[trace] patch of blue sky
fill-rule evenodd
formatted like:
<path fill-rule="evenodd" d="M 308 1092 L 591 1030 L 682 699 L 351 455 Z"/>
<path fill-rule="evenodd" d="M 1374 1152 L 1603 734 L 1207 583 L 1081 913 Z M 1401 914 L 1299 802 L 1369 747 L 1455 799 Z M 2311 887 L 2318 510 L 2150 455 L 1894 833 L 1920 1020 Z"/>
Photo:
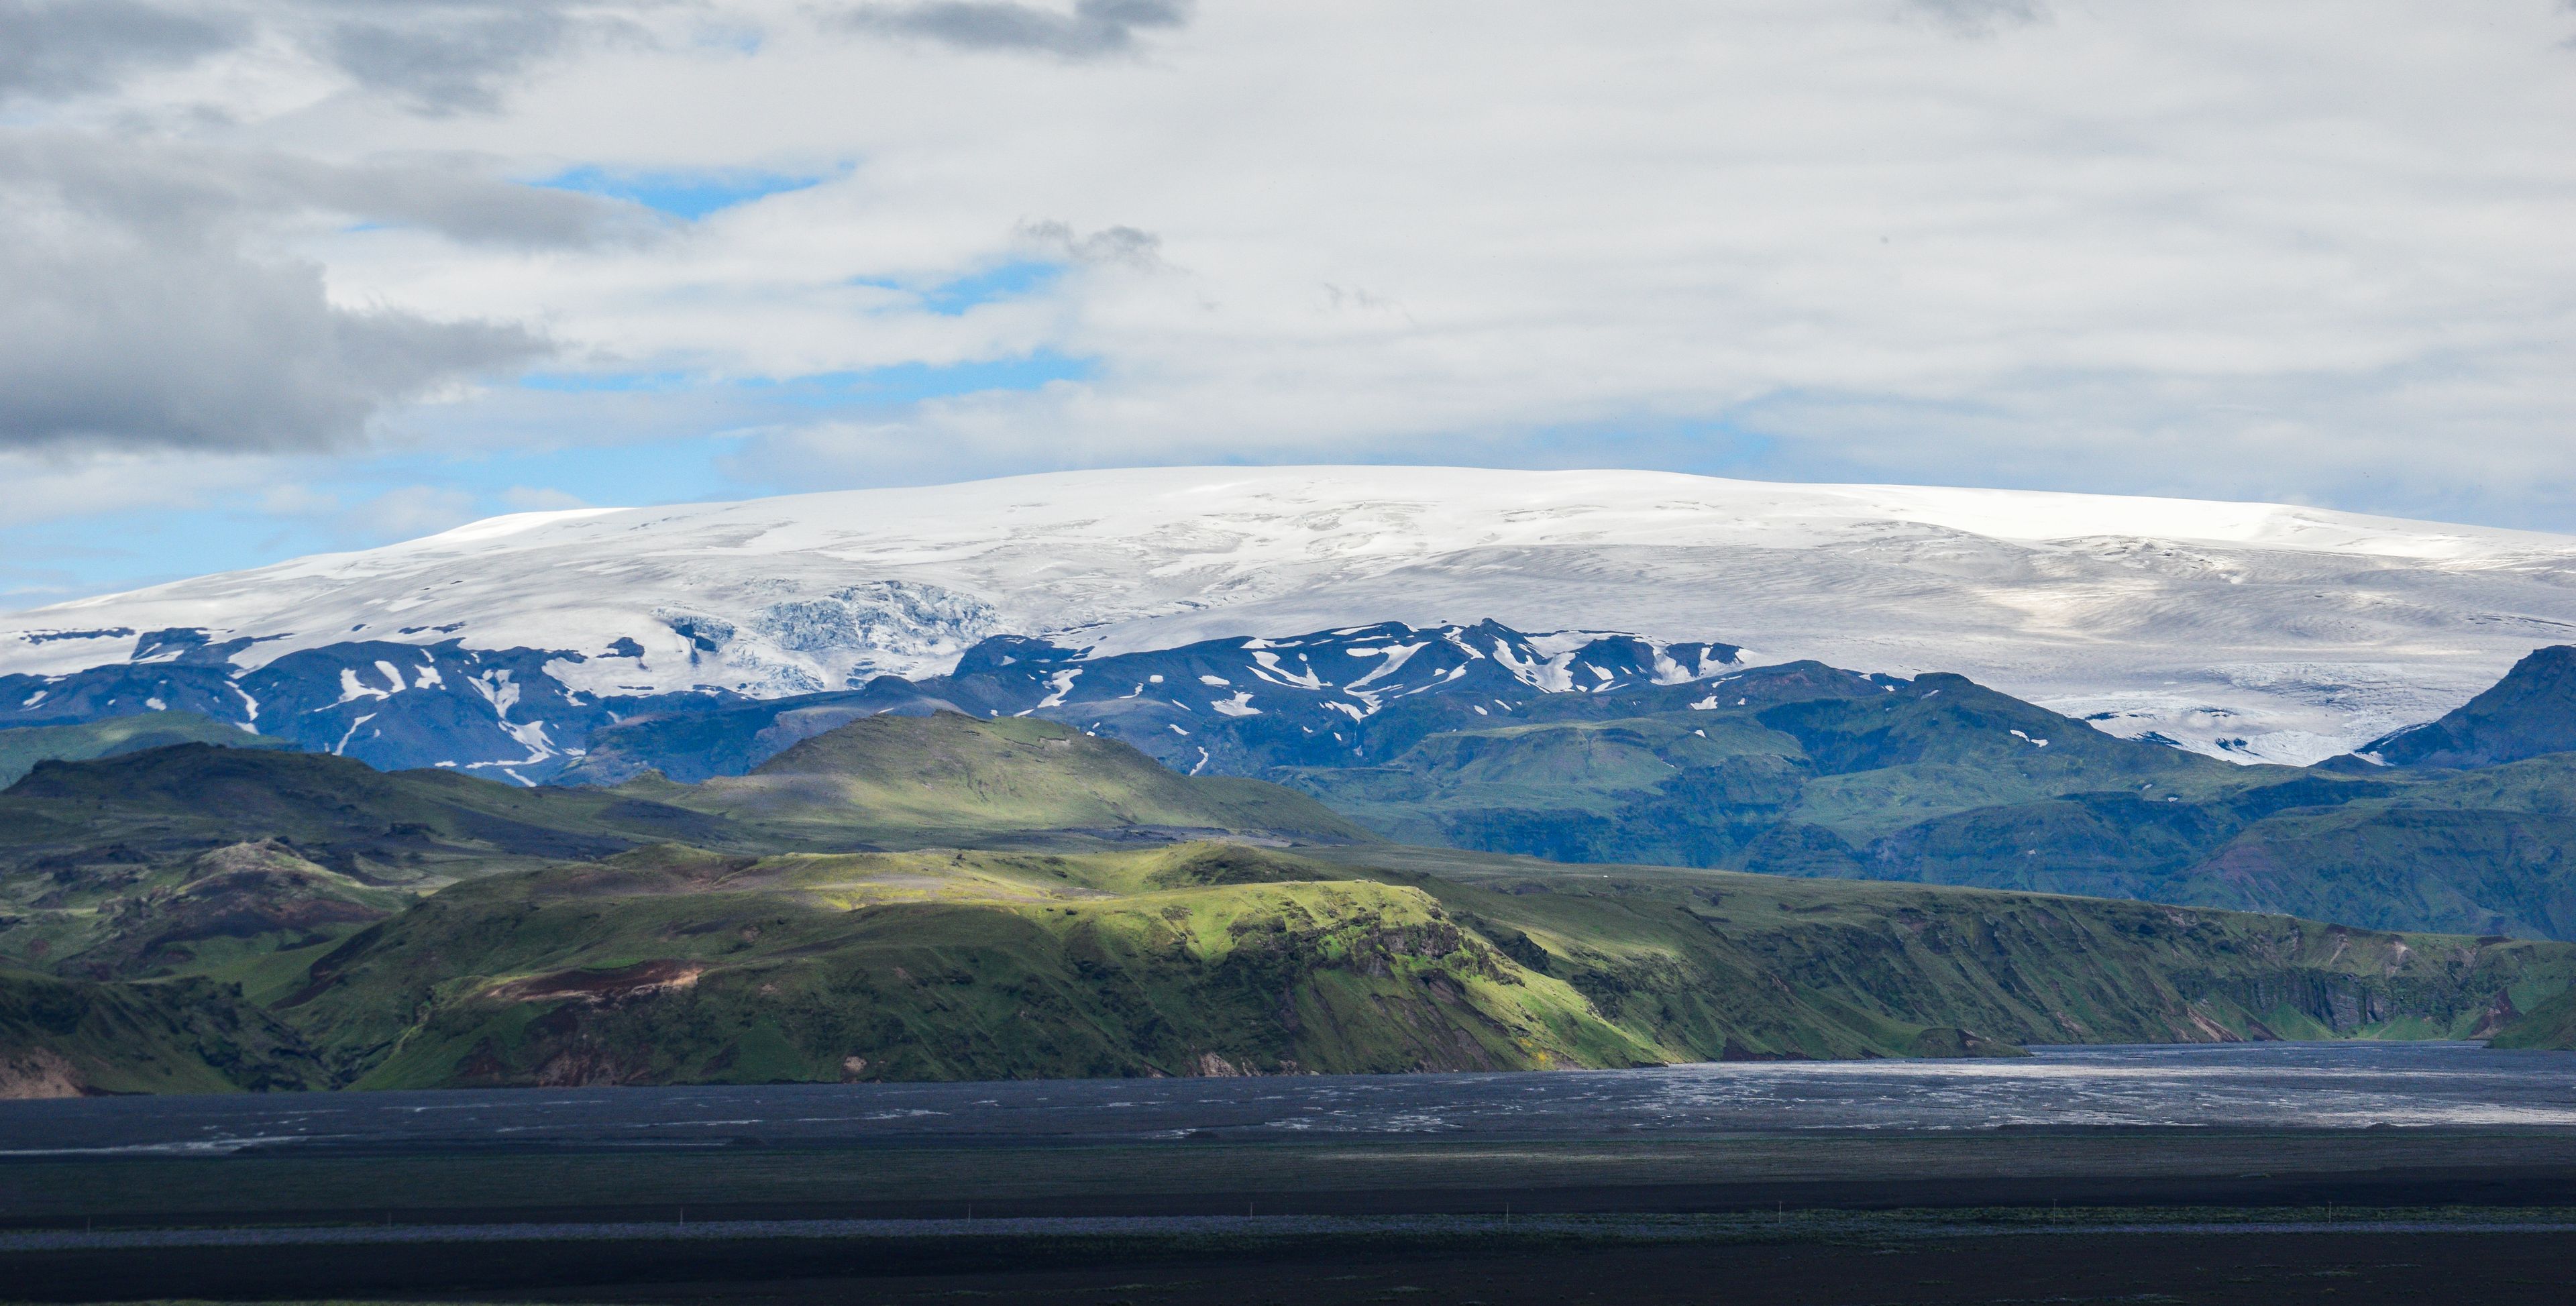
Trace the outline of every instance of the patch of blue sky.
<path fill-rule="evenodd" d="M 801 408 L 878 407 L 916 403 L 929 399 L 993 391 L 1036 390 L 1054 382 L 1092 380 L 1097 374 L 1097 360 L 1040 351 L 1020 357 L 944 364 L 909 363 L 860 371 L 812 375 L 769 382 L 747 383 L 747 388 Z"/>
<path fill-rule="evenodd" d="M 1039 351 L 1009 358 L 940 364 L 919 363 L 783 378 L 711 379 L 673 372 L 534 373 L 520 379 L 522 388 L 559 395 L 684 394 L 718 402 L 739 401 L 746 424 L 756 424 L 760 407 L 775 405 L 802 411 L 846 407 L 875 409 L 944 397 L 1000 390 L 1037 390 L 1052 382 L 1089 380 L 1097 376 L 1097 360 Z"/>
<path fill-rule="evenodd" d="M 1061 263 L 1042 260 L 1016 260 L 990 269 L 919 289 L 890 279 L 858 278 L 851 283 L 911 293 L 920 309 L 943 316 L 957 316 L 981 305 L 1029 296 L 1046 288 L 1066 270 Z"/>
<path fill-rule="evenodd" d="M 1776 437 L 1739 414 L 1702 419 L 1651 417 L 1542 428 L 1520 439 L 1518 457 L 1508 454 L 1495 465 L 1568 466 L 1608 465 L 1650 467 L 1708 475 L 1745 471 L 1764 465 L 1780 452 Z"/>
<path fill-rule="evenodd" d="M 453 494 L 459 519 L 552 506 L 558 496 L 601 507 L 704 501 L 796 488 L 740 481 L 729 469 L 745 435 L 764 427 L 806 423 L 838 414 L 888 413 L 929 399 L 995 391 L 1026 391 L 1097 376 L 1098 360 L 1043 351 L 1017 357 L 946 364 L 910 364 L 773 380 L 729 380 L 671 371 L 537 373 L 521 379 L 516 402 L 493 395 L 483 407 L 437 412 L 411 448 L 284 467 L 279 474 L 312 496 L 302 511 L 270 512 L 255 492 L 217 495 L 198 508 L 131 510 L 0 531 L 0 612 L 193 575 L 268 564 L 284 557 L 386 543 L 394 534 L 436 529 L 433 520 L 391 528 L 373 506 L 381 495 L 426 486 Z M 441 439 L 441 425 L 472 426 L 471 438 Z M 526 440 L 496 447 L 499 437 L 522 430 Z"/>
<path fill-rule="evenodd" d="M 739 437 L 705 435 L 610 445 L 577 445 L 521 451 L 411 452 L 314 462 L 293 480 L 309 496 L 302 511 L 270 512 L 256 492 L 217 495 L 201 506 L 126 511 L 0 530 L 0 612 L 191 576 L 263 565 L 297 555 L 369 547 L 473 518 L 561 506 L 565 498 L 597 506 L 635 506 L 741 497 L 756 490 L 724 475 L 723 460 L 739 446 Z M 452 520 L 421 519 L 388 529 L 375 505 L 381 496 L 425 486 L 454 495 L 458 515 Z"/>
<path fill-rule="evenodd" d="M 522 375 L 517 382 L 522 388 L 564 394 L 664 392 L 686 389 L 700 382 L 690 373 L 672 371 L 649 372 L 534 372 Z"/>
<path fill-rule="evenodd" d="M 774 195 L 811 188 L 830 178 L 824 174 L 798 174 L 732 169 L 620 171 L 585 164 L 530 183 L 537 187 L 578 192 L 629 201 L 684 220 L 697 221 L 713 213 Z"/>
<path fill-rule="evenodd" d="M 189 576 L 261 565 L 286 557 L 350 545 L 319 523 L 285 521 L 249 510 L 152 508 L 0 530 L 0 611 L 39 606 L 72 598 L 134 588 Z M 100 538 L 114 538 L 114 547 L 97 547 Z"/>
<path fill-rule="evenodd" d="M 368 458 L 351 479 L 327 487 L 356 500 L 402 486 L 426 484 L 465 492 L 476 500 L 479 512 L 495 514 L 545 506 L 522 501 L 515 491 L 553 491 L 595 506 L 632 506 L 732 497 L 741 487 L 731 485 L 720 471 L 720 461 L 739 440 L 722 434 L 605 445 L 575 445 L 519 451 L 481 451 L 461 456 L 413 453 Z"/>

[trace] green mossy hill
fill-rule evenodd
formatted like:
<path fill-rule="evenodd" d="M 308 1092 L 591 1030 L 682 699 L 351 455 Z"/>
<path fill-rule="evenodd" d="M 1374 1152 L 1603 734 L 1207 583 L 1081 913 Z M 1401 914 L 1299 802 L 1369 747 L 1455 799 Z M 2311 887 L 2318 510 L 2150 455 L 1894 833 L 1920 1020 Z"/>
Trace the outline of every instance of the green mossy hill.
<path fill-rule="evenodd" d="M 185 743 L 256 748 L 294 748 L 292 744 L 253 735 L 236 726 L 190 712 L 155 712 L 72 725 L 0 728 L 0 788 L 14 783 L 41 761 L 93 759 Z"/>
<path fill-rule="evenodd" d="M 609 792 L 523 788 L 441 770 L 384 773 L 336 756 L 187 744 L 89 761 L 40 763 L 0 796 L 0 875 L 108 862 L 189 857 L 228 844 L 274 840 L 333 870 L 381 883 L 426 886 L 487 870 L 610 854 L 642 843 L 677 838 L 711 841 L 728 837 L 720 820 Z"/>
<path fill-rule="evenodd" d="M 1296 853 L 1198 843 L 1150 850 L 1064 854 L 957 850 L 738 858 L 673 847 L 461 884 L 358 934 L 309 966 L 309 982 L 274 1007 L 326 1053 L 336 1080 L 365 1087 L 1517 1069 L 1713 1059 L 2014 1055 L 2020 1042 L 2158 1042 L 2274 1038 L 2463 1037 L 2576 978 L 2576 946 L 2381 934 L 2263 916 L 2046 896 L 1629 868 L 1607 873 L 1383 846 Z"/>
<path fill-rule="evenodd" d="M 131 1093 L 173 1093 L 289 1089 L 322 1086 L 321 1066 L 293 1031 L 243 1000 L 238 989 L 201 979 L 130 983 L 94 983 L 0 968 L 0 1099 Z"/>
<path fill-rule="evenodd" d="M 2267 1039 L 2484 1037 L 2504 1013 L 2545 999 L 2576 974 L 2576 944 L 2368 931 L 2277 916 L 2061 896 L 1640 867 L 1571 868 L 1525 859 L 1402 847 L 1314 853 L 1425 877 L 1456 916 L 1533 970 L 1565 978 L 1623 1027 L 1654 1028 L 1665 1042 L 1712 1054 L 1848 1056 L 1921 1054 L 1909 1041 L 1920 1027 L 1952 1027 L 2005 1043 L 2184 1042 Z"/>
<path fill-rule="evenodd" d="M 340 757 L 185 745 L 81 762 L 44 761 L 0 797 L 0 962 L 93 979 L 200 973 L 242 982 L 262 995 L 354 929 L 446 884 L 494 873 L 591 860 L 673 840 L 743 855 L 1007 841 L 1102 846 L 1221 832 L 1284 842 L 1371 839 L 1306 796 L 1261 781 L 1180 777 L 1132 750 L 1051 723 L 947 717 L 868 720 L 805 742 L 759 774 L 699 788 L 646 779 L 617 790 L 518 787 L 441 770 L 383 773 Z"/>
<path fill-rule="evenodd" d="M 2109 738 L 1950 678 L 1891 685 L 1845 677 L 1825 699 L 1701 694 L 1658 716 L 1538 721 L 1426 735 L 1354 785 L 1425 784 L 1441 817 L 1588 814 L 1638 840 L 1690 837 L 1810 878 L 1664 866 L 1586 866 L 1370 841 L 1309 798 L 1254 781 L 1184 778 L 1123 747 L 1046 721 L 873 717 L 805 741 L 751 775 L 691 787 L 648 778 L 613 790 L 520 789 L 440 771 L 383 775 L 339 758 L 188 745 L 84 762 L 45 762 L 0 797 L 0 963 L 55 973 L 12 981 L 6 1072 L 23 1093 L 238 1087 L 740 1082 L 1545 1068 L 1724 1058 L 2010 1055 L 2020 1043 L 2488 1036 L 2576 984 L 2576 945 L 2337 927 L 2287 917 L 2042 894 L 1821 878 L 1879 869 L 2160 890 L 2216 883 L 2249 900 L 2347 883 L 2356 912 L 2410 893 L 2422 911 L 2516 908 L 2553 921 L 2554 844 L 2464 843 L 2456 831 L 2498 812 L 2541 823 L 2576 816 L 2563 756 L 2459 773 L 2248 769 Z M 2230 877 L 2157 881 L 2138 867 L 2194 867 L 2267 831 L 2312 867 L 2275 883 L 2242 859 Z M 2430 879 L 2369 881 L 2401 846 Z M 2474 845 L 2490 865 L 2482 882 L 2442 859 Z"/>
<path fill-rule="evenodd" d="M 2489 1040 L 2489 1046 L 2502 1049 L 2576 1050 L 2576 987 L 2572 987 L 2523 1012 L 2502 1021 Z"/>
<path fill-rule="evenodd" d="M 0 954 L 45 964 L 56 973 L 91 979 L 142 978 L 175 974 L 215 974 L 237 980 L 293 973 L 296 952 L 334 942 L 357 926 L 389 916 L 412 902 L 413 894 L 362 882 L 307 861 L 274 841 L 223 846 L 191 858 L 156 863 L 135 861 L 111 869 L 76 868 L 69 874 L 0 878 Z"/>
<path fill-rule="evenodd" d="M 2365 745 L 2358 751 L 2400 767 L 2483 767 L 2555 753 L 2576 752 L 2576 646 L 2564 645 L 2537 649 L 2519 662 L 2497 684 L 2436 721 L 2404 729 Z"/>
<path fill-rule="evenodd" d="M 881 716 L 860 719 L 790 747 L 746 776 L 711 780 L 670 801 L 775 830 L 820 827 L 833 832 L 865 830 L 889 842 L 965 842 L 979 836 L 1018 830 L 1153 828 L 1261 834 L 1307 842 L 1371 841 L 1374 837 L 1307 796 L 1256 780 L 1182 776 L 1126 744 L 1095 737 L 1060 723 L 1018 718 L 980 719 L 945 711 L 929 717 Z"/>
<path fill-rule="evenodd" d="M 814 1081 L 1546 1068 L 1665 1061 L 1671 1052 L 1604 1019 L 1566 982 L 1527 971 L 1460 924 L 1423 888 L 1354 878 L 1312 879 L 1318 868 L 1277 854 L 1219 844 L 1066 855 L 945 851 L 739 859 L 673 848 L 456 886 L 361 934 L 311 966 L 311 985 L 278 1008 L 330 1050 L 337 1075 L 366 1087 L 520 1084 Z"/>
<path fill-rule="evenodd" d="M 1952 676 L 1932 676 L 1784 702 L 1780 685 L 1732 700 L 1726 685 L 1678 710 L 1594 720 L 1576 715 L 1603 705 L 1544 703 L 1559 718 L 1428 734 L 1382 766 L 1284 769 L 1273 773 L 1394 840 L 1579 862 L 1668 864 L 1797 876 L 1908 881 L 2079 894 L 2294 915 L 2368 927 L 2576 939 L 2576 754 L 2557 754 L 2466 772 L 2375 768 L 2351 759 L 2317 768 L 2243 767 L 2148 742 L 2123 739 Z"/>

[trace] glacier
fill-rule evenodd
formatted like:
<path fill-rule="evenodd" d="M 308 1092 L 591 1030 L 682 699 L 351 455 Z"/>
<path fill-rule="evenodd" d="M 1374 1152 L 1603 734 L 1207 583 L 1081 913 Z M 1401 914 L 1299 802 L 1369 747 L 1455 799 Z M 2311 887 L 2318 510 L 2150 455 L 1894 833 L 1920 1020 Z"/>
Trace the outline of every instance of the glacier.
<path fill-rule="evenodd" d="M 519 742 L 469 762 L 506 765 L 557 750 L 565 719 L 614 720 L 620 700 L 672 695 L 759 698 L 855 689 L 878 677 L 942 674 L 982 640 L 1007 633 L 1110 654 L 1395 622 L 1428 629 L 1494 621 L 1525 631 L 1627 632 L 1661 644 L 1724 640 L 1750 663 L 1805 658 L 1871 673 L 1956 672 L 2125 736 L 2153 736 L 2241 761 L 2311 762 L 2458 706 L 2534 647 L 2576 640 L 2576 537 L 2356 515 L 2293 505 L 1934 487 L 1781 484 L 1666 473 L 1361 466 L 1124 469 L 672 506 L 514 514 L 378 549 L 313 557 L 0 616 L 0 668 L 18 704 L 77 671 L 225 668 L 233 689 L 199 676 L 206 699 L 259 700 L 314 679 L 249 674 L 302 653 L 351 715 L 393 692 L 473 694 Z M 556 735 L 498 699 L 544 673 Z"/>

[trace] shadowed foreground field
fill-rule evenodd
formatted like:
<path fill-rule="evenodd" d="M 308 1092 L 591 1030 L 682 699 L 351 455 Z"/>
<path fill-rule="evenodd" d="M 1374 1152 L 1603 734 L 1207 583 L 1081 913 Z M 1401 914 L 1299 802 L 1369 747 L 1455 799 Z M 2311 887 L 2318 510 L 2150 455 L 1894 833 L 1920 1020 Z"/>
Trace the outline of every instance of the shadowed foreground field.
<path fill-rule="evenodd" d="M 895 1239 L 744 1236 L 238 1247 L 16 1253 L 5 1259 L 9 1297 L 20 1300 L 435 1301 L 654 1303 L 1193 1303 L 1405 1303 L 1412 1306 L 1519 1306 L 1524 1303 L 1801 1303 L 2187 1302 L 2192 1303 L 2565 1302 L 2576 1289 L 2576 1222 L 2479 1212 L 2394 1220 L 2231 1224 L 2163 1210 L 2125 1213 L 2117 1224 L 2090 1210 L 2025 1224 L 1887 1216 L 1823 1221 L 1788 1213 L 1772 1228 L 1607 1221 L 1579 1233 L 1390 1229 L 1306 1235 L 1259 1232 L 1257 1219 L 1232 1235 L 1032 1233 Z"/>
<path fill-rule="evenodd" d="M 2558 1130 L 2341 1130 L 2337 1131 L 2086 1130 L 1960 1135 L 1666 1137 L 1602 1143 L 1463 1144 L 1441 1140 L 1137 1145 L 902 1145 L 801 1149 L 398 1151 L 0 1162 L 0 1299 L 58 1301 L 351 1299 L 628 1302 L 1325 1303 L 2181 1301 L 2185 1302 L 2562 1301 L 2576 1288 L 2576 1135 Z"/>

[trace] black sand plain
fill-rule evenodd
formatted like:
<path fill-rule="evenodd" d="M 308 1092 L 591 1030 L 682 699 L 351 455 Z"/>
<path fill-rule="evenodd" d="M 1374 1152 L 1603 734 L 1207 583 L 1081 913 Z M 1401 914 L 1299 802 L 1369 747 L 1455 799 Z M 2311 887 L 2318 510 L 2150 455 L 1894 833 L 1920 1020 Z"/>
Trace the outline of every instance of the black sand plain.
<path fill-rule="evenodd" d="M 1129 1303 L 2016 1302 L 2576 1301 L 2576 1131 L 2516 1128 L 2279 1130 L 2049 1128 L 1987 1131 L 1662 1135 L 1607 1140 L 1319 1139 L 1121 1143 L 942 1141 L 789 1147 L 721 1142 L 690 1148 L 582 1145 L 304 1148 L 213 1156 L 15 1157 L 0 1161 L 0 1300 Z"/>

